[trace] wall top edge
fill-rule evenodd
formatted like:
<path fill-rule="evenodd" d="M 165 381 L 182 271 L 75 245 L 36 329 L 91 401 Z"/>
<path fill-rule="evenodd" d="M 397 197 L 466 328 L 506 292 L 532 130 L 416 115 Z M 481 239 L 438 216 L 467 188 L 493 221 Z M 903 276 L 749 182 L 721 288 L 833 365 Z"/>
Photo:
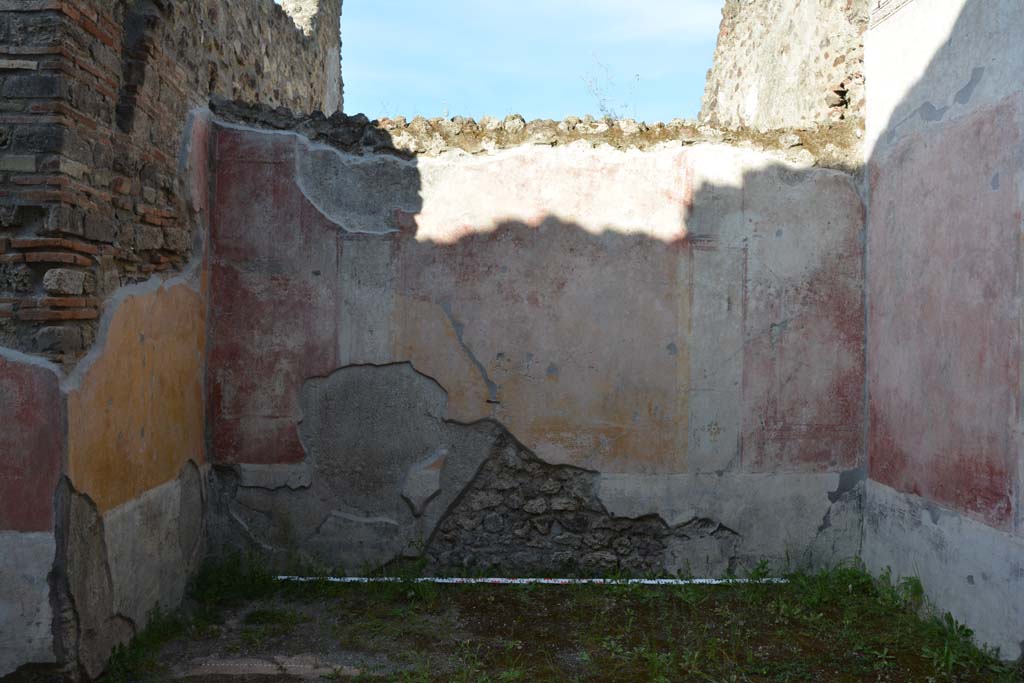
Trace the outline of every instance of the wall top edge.
<path fill-rule="evenodd" d="M 620 150 L 647 150 L 666 144 L 692 145 L 702 143 L 728 144 L 801 156 L 804 164 L 853 172 L 861 166 L 862 121 L 854 119 L 810 129 L 789 129 L 762 131 L 747 129 L 720 129 L 681 119 L 665 123 L 645 124 L 628 119 L 620 120 L 570 117 L 562 121 L 542 120 L 527 121 L 520 116 L 513 115 L 500 119 L 485 117 L 479 121 L 463 117 L 427 119 L 423 117 L 371 120 L 363 114 L 351 116 L 340 113 L 327 117 L 318 112 L 308 115 L 294 114 L 286 109 L 215 99 L 210 107 L 219 121 L 263 130 L 298 133 L 312 140 L 354 154 L 390 153 L 405 158 L 439 155 L 460 150 L 472 155 L 527 146 L 561 146 L 582 142 L 596 146 L 607 145 Z"/>

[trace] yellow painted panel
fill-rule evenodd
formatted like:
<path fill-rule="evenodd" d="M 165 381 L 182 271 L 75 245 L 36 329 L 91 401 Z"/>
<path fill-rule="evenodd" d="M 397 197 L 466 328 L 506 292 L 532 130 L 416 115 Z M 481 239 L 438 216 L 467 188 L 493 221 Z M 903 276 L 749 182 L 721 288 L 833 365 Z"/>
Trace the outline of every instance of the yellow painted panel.
<path fill-rule="evenodd" d="M 203 299 L 189 284 L 180 283 L 128 298 L 118 304 L 99 355 L 85 371 L 78 386 L 68 393 L 68 431 L 69 471 L 75 488 L 93 499 L 102 513 L 176 477 L 184 464 L 191 459 L 201 462 L 204 454 L 203 359 L 206 332 Z"/>

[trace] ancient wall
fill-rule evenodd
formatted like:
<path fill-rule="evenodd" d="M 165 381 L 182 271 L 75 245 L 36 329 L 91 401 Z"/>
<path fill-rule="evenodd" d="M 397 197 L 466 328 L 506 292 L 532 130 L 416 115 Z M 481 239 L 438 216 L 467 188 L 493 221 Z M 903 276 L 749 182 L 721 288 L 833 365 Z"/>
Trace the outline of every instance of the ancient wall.
<path fill-rule="evenodd" d="M 1023 182 L 1021 149 L 1024 95 L 1019 73 L 1024 47 L 1017 37 L 1024 26 L 1019 2 L 996 0 L 876 1 L 867 38 L 869 179 L 868 250 L 868 360 L 870 477 L 866 511 L 864 557 L 874 570 L 891 566 L 897 575 L 919 575 L 930 598 L 976 630 L 983 641 L 1002 646 L 1005 656 L 1016 657 L 1024 640 L 1024 508 L 1021 499 L 1024 464 L 1021 448 L 1021 281 L 1020 238 Z"/>
<path fill-rule="evenodd" d="M 810 128 L 846 120 L 856 127 L 862 126 L 865 96 L 863 35 L 867 22 L 869 0 L 726 0 L 712 69 L 708 73 L 701 115 L 701 121 L 728 128 L 750 127 L 757 129 Z"/>
<path fill-rule="evenodd" d="M 210 317 L 207 392 L 214 476 L 212 546 L 248 548 L 284 561 L 300 557 L 351 572 L 424 552 L 438 568 L 486 567 L 657 570 L 717 575 L 758 563 L 820 565 L 858 553 L 862 440 L 863 346 L 861 202 L 850 175 L 806 164 L 806 153 L 741 148 L 693 138 L 687 131 L 597 135 L 579 124 L 527 124 L 512 118 L 478 135 L 483 152 L 443 151 L 444 137 L 425 124 L 296 123 L 319 138 L 250 126 L 274 117 L 259 115 L 217 126 L 210 255 Z M 531 129 L 565 137 L 559 144 L 520 144 Z M 401 151 L 430 144 L 438 151 L 411 155 Z"/>
<path fill-rule="evenodd" d="M 196 228 L 186 212 L 177 158 L 188 112 L 215 94 L 329 114 L 341 107 L 338 24 L 341 0 L 294 0 L 284 5 L 294 19 L 270 0 L 237 3 L 160 0 L 4 0 L 0 10 L 0 344 L 71 365 L 94 344 L 102 302 L 120 286 L 145 280 L 155 273 L 182 270 L 193 248 Z"/>

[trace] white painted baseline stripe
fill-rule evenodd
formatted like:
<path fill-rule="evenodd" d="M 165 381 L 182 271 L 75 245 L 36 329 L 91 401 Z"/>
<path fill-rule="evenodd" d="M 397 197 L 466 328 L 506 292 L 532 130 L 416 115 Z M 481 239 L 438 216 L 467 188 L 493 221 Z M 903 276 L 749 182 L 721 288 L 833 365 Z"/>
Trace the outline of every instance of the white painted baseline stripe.
<path fill-rule="evenodd" d="M 789 579 L 781 578 L 749 579 L 714 579 L 706 578 L 684 579 L 616 579 L 588 578 L 502 578 L 498 577 L 484 578 L 421 577 L 410 579 L 398 577 L 319 577 L 282 575 L 276 577 L 277 581 L 303 583 L 322 582 L 344 584 L 397 583 L 471 584 L 504 585 L 633 585 L 666 586 L 708 585 L 787 584 Z"/>

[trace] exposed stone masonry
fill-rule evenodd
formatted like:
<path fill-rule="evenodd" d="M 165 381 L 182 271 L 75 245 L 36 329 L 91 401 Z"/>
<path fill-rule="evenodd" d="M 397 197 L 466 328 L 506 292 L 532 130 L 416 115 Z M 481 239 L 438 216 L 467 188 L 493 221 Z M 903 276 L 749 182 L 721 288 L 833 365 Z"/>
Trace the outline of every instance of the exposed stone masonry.
<path fill-rule="evenodd" d="M 734 569 L 739 534 L 711 519 L 697 518 L 673 527 L 654 515 L 634 519 L 610 516 L 598 500 L 595 489 L 598 473 L 577 468 L 545 464 L 504 432 L 473 482 L 467 487 L 442 520 L 424 552 L 433 570 L 448 572 L 499 568 L 503 571 L 538 572 L 578 572 L 602 575 L 612 572 L 663 573 L 670 571 L 716 576 Z M 704 557 L 702 567 L 681 562 L 675 555 Z"/>
<path fill-rule="evenodd" d="M 338 22 L 341 0 L 293 0 L 285 5 L 295 19 L 271 0 L 226 3 L 219 0 L 1 0 L 0 9 L 0 344 L 70 364 L 92 346 L 103 299 L 122 285 L 181 268 L 189 257 L 199 220 L 187 207 L 178 170 L 183 131 L 190 111 L 214 93 L 309 111 L 341 109 Z"/>

